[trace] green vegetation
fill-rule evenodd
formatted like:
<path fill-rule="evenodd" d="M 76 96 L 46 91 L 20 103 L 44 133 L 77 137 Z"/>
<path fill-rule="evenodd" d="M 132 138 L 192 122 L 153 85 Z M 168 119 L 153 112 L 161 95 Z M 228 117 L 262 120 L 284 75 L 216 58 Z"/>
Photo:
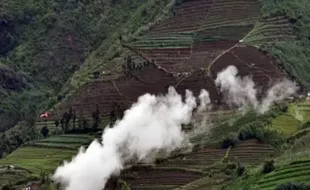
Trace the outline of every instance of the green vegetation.
<path fill-rule="evenodd" d="M 292 116 L 291 115 L 283 114 L 277 117 L 272 120 L 272 127 L 277 130 L 278 130 L 282 133 L 287 136 L 294 134 L 297 131 L 300 124 L 300 121 L 299 121 Z"/>
<path fill-rule="evenodd" d="M 276 57 L 279 64 L 291 78 L 296 79 L 306 90 L 310 89 L 309 61 L 310 49 L 310 5 L 307 0 L 259 0 L 261 4 L 261 15 L 251 9 L 257 10 L 257 2 L 251 1 L 248 5 L 250 14 L 249 19 L 238 14 L 219 14 L 220 6 L 207 13 L 212 16 L 198 31 L 181 34 L 170 34 L 164 37 L 156 37 L 142 34 L 159 20 L 169 15 L 175 4 L 183 4 L 178 0 L 139 0 L 135 1 L 117 0 L 65 1 L 47 0 L 34 1 L 4 0 L 0 9 L 0 25 L 1 29 L 0 40 L 0 124 L 0 187 L 7 188 L 14 186 L 23 185 L 29 181 L 42 181 L 44 189 L 56 189 L 50 184 L 48 176 L 65 160 L 71 159 L 80 146 L 87 147 L 97 135 L 88 134 L 102 129 L 106 122 L 106 118 L 100 118 L 100 111 L 98 105 L 90 118 L 77 118 L 71 107 L 58 121 L 45 121 L 35 122 L 39 113 L 56 106 L 68 98 L 82 85 L 91 80 L 93 74 L 99 74 L 103 71 L 111 71 L 120 76 L 119 65 L 128 52 L 122 47 L 145 48 L 191 47 L 194 41 L 238 40 L 243 38 L 245 43 L 253 45 Z M 164 184 L 152 184 L 147 175 L 143 175 L 147 188 L 176 188 L 184 190 L 207 189 L 248 190 L 255 189 L 278 190 L 294 188 L 304 189 L 309 187 L 310 175 L 310 123 L 310 101 L 289 103 L 287 110 L 276 107 L 263 115 L 250 111 L 244 114 L 218 114 L 211 125 L 202 132 L 191 136 L 191 141 L 194 146 L 194 151 L 187 154 L 175 154 L 173 158 L 163 159 L 153 171 Z M 199 179 L 182 186 L 168 184 L 160 174 L 166 174 L 173 180 L 179 180 L 175 175 L 181 174 L 180 181 L 195 175 L 191 172 L 199 173 Z M 243 1 L 224 4 L 225 9 L 246 7 Z M 130 189 L 130 183 L 125 178 L 117 181 L 118 189 Z M 190 174 L 184 178 L 183 173 Z"/>
<path fill-rule="evenodd" d="M 0 120 L 2 124 L 0 131 L 4 131 L 12 127 L 19 121 L 34 119 L 40 112 L 53 107 L 57 102 L 61 102 L 65 97 L 89 79 L 91 73 L 98 69 L 104 70 L 110 67 L 107 63 L 120 51 L 121 45 L 118 37 L 122 36 L 122 40 L 126 40 L 135 34 L 148 28 L 150 24 L 160 17 L 167 6 L 166 13 L 169 9 L 170 0 L 158 1 L 135 1 L 115 0 L 73 1 L 63 2 L 46 0 L 38 1 L 28 0 L 21 2 L 17 0 L 4 0 L 0 9 L 0 25 L 4 30 L 1 36 L 1 47 L 0 68 L 0 74 L 11 72 L 9 76 L 15 82 L 10 86 L 0 86 L 0 96 L 3 101 L 0 102 Z M 6 80 L 1 82 L 9 84 Z"/>
<path fill-rule="evenodd" d="M 262 5 L 261 12 L 263 18 L 269 17 L 280 16 L 286 16 L 294 26 L 297 32 L 298 40 L 286 40 L 277 42 L 270 44 L 264 44 L 261 48 L 265 51 L 270 53 L 278 59 L 278 63 L 289 73 L 292 78 L 297 79 L 308 91 L 310 87 L 310 78 L 308 73 L 310 71 L 308 55 L 310 54 L 310 43 L 309 39 L 310 35 L 310 14 L 309 16 L 310 5 L 307 0 L 282 0 L 284 1 L 276 0 L 260 0 Z"/>

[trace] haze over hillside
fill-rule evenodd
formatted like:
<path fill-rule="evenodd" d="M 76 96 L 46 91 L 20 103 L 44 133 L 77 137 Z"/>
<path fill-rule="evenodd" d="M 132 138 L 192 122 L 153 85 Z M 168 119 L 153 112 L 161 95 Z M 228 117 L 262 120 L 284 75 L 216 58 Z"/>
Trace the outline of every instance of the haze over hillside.
<path fill-rule="evenodd" d="M 33 1 L 3 0 L 0 9 L 0 124 L 0 187 L 17 189 L 27 186 L 27 182 L 36 182 L 46 189 L 54 187 L 49 176 L 56 171 L 54 179 L 68 185 L 68 189 L 84 189 L 90 185 L 95 189 L 219 189 L 271 189 L 288 187 L 287 182 L 308 182 L 310 178 L 307 169 L 299 173 L 289 172 L 308 165 L 308 133 L 309 122 L 307 92 L 310 87 L 309 67 L 310 31 L 310 5 L 307 0 L 141 0 L 134 1 L 118 0 L 69 0 L 63 1 L 49 0 Z M 56 170 L 64 159 L 70 160 L 82 145 L 90 148 L 84 153 L 80 152 L 75 161 Z M 154 165 L 140 166 L 146 160 Z M 89 162 L 93 159 L 93 169 L 89 169 Z M 45 118 L 39 115 L 44 112 L 49 115 Z M 152 136 L 154 144 L 147 142 Z M 96 137 L 101 143 L 91 141 Z M 110 161 L 103 162 L 100 156 Z M 83 175 L 72 175 L 82 171 Z M 291 158 L 292 153 L 300 156 Z"/>

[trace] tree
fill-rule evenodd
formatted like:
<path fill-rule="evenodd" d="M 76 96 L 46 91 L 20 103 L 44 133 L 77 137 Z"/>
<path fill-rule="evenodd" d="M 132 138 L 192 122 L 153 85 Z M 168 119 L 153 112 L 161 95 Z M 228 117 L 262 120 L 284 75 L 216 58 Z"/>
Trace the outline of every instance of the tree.
<path fill-rule="evenodd" d="M 272 172 L 275 168 L 274 164 L 274 160 L 270 160 L 272 161 L 265 161 L 262 171 L 263 174 L 266 174 Z"/>
<path fill-rule="evenodd" d="M 54 122 L 56 129 L 59 125 L 59 120 L 57 120 Z"/>
<path fill-rule="evenodd" d="M 48 135 L 49 133 L 49 130 L 47 126 L 46 125 L 41 129 L 41 133 L 45 139 Z"/>
<path fill-rule="evenodd" d="M 64 112 L 63 116 L 62 117 L 63 123 L 62 127 L 63 125 L 63 129 L 65 133 L 67 133 L 69 128 L 69 123 L 73 115 L 72 106 L 69 111 L 69 114 L 68 112 Z"/>
<path fill-rule="evenodd" d="M 76 115 L 77 114 L 73 113 L 72 118 L 72 124 L 73 122 L 72 126 L 74 130 L 75 129 L 76 119 Z"/>
<path fill-rule="evenodd" d="M 96 110 L 92 113 L 92 117 L 94 121 L 93 128 L 95 131 L 98 127 L 100 122 L 100 113 L 99 106 L 97 103 L 96 108 Z"/>

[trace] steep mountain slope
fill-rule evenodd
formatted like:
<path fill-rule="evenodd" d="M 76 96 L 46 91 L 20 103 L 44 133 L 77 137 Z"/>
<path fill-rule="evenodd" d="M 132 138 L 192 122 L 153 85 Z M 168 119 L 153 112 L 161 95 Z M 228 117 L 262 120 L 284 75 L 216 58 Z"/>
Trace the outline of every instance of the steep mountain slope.
<path fill-rule="evenodd" d="M 157 94 L 164 93 L 169 85 L 175 86 L 178 92 L 183 93 L 185 89 L 192 89 L 196 96 L 203 87 L 209 91 L 215 109 L 222 106 L 221 97 L 214 83 L 217 73 L 229 65 L 235 65 L 239 70 L 241 76 L 251 75 L 255 83 L 262 91 L 284 76 L 296 79 L 305 89 L 309 88 L 308 64 L 310 7 L 307 0 L 258 0 L 229 0 L 135 1 L 116 0 L 98 1 L 33 1 L 29 0 L 24 5 L 18 1 L 5 1 L 1 10 L 1 46 L 5 43 L 5 48 L 1 49 L 0 80 L 5 85 L 1 85 L 0 119 L 4 122 L 2 131 L 12 126 L 19 120 L 27 120 L 30 126 L 39 111 L 53 107 L 51 121 L 36 122 L 39 129 L 46 125 L 49 129 L 62 130 L 54 122 L 62 119 L 66 112 L 73 111 L 78 118 L 69 124 L 73 128 L 84 119 L 94 119 L 93 113 L 98 109 L 102 120 L 106 119 L 118 104 L 123 110 L 131 105 L 142 94 L 149 92 Z M 221 111 L 215 110 L 214 126 L 203 133 L 194 135 L 191 140 L 195 147 L 193 152 L 158 161 L 157 166 L 139 166 L 124 171 L 118 179 L 111 178 L 106 189 L 114 189 L 122 185 L 134 189 L 249 189 L 253 188 L 274 189 L 277 185 L 287 182 L 308 182 L 309 138 L 307 127 L 307 103 L 291 104 L 295 111 L 275 111 L 262 116 L 251 113 L 244 115 L 233 114 L 231 110 Z M 41 140 L 30 142 L 0 161 L 0 181 L 4 183 L 21 184 L 27 181 L 36 181 L 41 171 L 52 172 L 62 160 L 70 158 L 80 145 L 87 145 L 91 139 L 88 135 L 64 135 Z M 12 131 L 12 137 L 0 142 L 0 154 L 8 153 L 6 144 L 14 144 L 14 150 L 26 140 L 17 138 L 23 134 Z M 261 173 L 263 159 L 270 158 L 276 159 L 277 169 L 269 174 Z M 9 164 L 20 166 L 11 171 Z M 253 129 L 255 122 L 261 123 L 259 127 Z M 302 167 L 306 168 L 302 173 L 298 173 Z M 37 151 L 37 155 L 32 155 L 31 151 Z M 166 15 L 171 15 L 166 18 L 160 18 Z"/>
<path fill-rule="evenodd" d="M 123 110 L 135 101 L 139 95 L 149 92 L 154 93 L 161 93 L 169 85 L 174 85 L 181 94 L 186 89 L 191 89 L 197 94 L 202 88 L 206 88 L 211 94 L 211 98 L 214 103 L 220 104 L 220 97 L 213 81 L 218 73 L 231 64 L 237 66 L 240 76 L 251 75 L 257 87 L 263 91 L 275 82 L 285 76 L 277 66 L 274 58 L 265 54 L 255 47 L 243 44 L 244 39 L 248 37 L 255 24 L 259 19 L 259 1 L 249 1 L 246 7 L 243 1 L 216 0 L 218 1 L 198 0 L 194 1 L 185 1 L 180 5 L 175 6 L 171 17 L 158 22 L 143 35 L 131 40 L 123 41 L 119 56 L 103 64 L 95 70 L 103 76 L 83 86 L 72 98 L 56 108 L 52 115 L 58 118 L 71 108 L 75 109 L 77 115 L 90 117 L 98 104 L 102 116 L 108 116 L 113 109 L 112 102 L 122 104 Z M 148 69 L 142 69 L 152 63 L 154 68 L 152 72 L 157 73 L 156 69 L 166 72 L 171 78 L 162 78 L 158 75 L 148 75 Z M 139 89 L 134 96 L 130 89 L 124 90 L 122 86 L 126 83 L 133 89 Z M 160 84 L 161 89 L 156 89 L 153 84 Z M 102 88 L 99 94 L 91 94 Z M 135 79 L 138 83 L 127 83 Z M 109 88 L 113 89 L 106 92 L 103 90 Z M 161 78 L 159 83 L 154 80 Z M 80 72 L 88 67 L 84 66 Z M 85 94 L 80 91 L 89 91 Z M 131 101 L 123 99 L 128 97 Z M 232 36 L 228 31 L 232 31 Z"/>
<path fill-rule="evenodd" d="M 128 36 L 142 26 L 152 22 L 161 15 L 163 10 L 169 2 L 169 0 L 161 1 L 131 1 L 115 0 L 69 1 L 62 2 L 51 0 L 34 1 L 30 0 L 21 2 L 17 1 L 5 0 L 1 2 L 0 13 L 0 21 L 1 27 L 0 36 L 1 48 L 0 67 L 1 73 L 6 72 L 6 75 L 1 74 L 1 81 L 6 84 L 1 86 L 1 93 L 2 101 L 0 102 L 1 108 L 0 116 L 2 125 L 0 131 L 2 131 L 13 126 L 19 120 L 29 120 L 37 116 L 38 112 L 51 107 L 57 102 L 62 100 L 65 94 L 59 94 L 60 90 L 65 82 L 77 71 L 91 53 L 99 48 L 104 49 L 116 42 L 121 35 Z M 21 88 L 23 88 L 19 91 L 15 91 Z"/>

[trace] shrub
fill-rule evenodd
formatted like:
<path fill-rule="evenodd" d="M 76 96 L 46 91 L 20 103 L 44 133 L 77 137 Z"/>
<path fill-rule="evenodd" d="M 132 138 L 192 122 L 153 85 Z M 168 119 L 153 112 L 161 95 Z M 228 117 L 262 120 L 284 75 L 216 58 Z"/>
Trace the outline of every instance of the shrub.
<path fill-rule="evenodd" d="M 241 164 L 238 164 L 238 166 L 236 172 L 238 176 L 242 176 L 245 171 L 245 166 Z"/>
<path fill-rule="evenodd" d="M 262 174 L 266 174 L 272 172 L 275 168 L 274 164 L 274 160 L 270 160 L 272 161 L 265 161 L 262 171 Z"/>
<path fill-rule="evenodd" d="M 263 122 L 255 121 L 257 122 L 253 122 L 246 125 L 239 130 L 238 137 L 239 140 L 243 141 L 251 139 L 256 139 L 260 141 L 264 141 L 265 139 L 264 132 L 263 128 L 264 124 Z"/>
<path fill-rule="evenodd" d="M 221 147 L 224 148 L 229 148 L 230 146 L 234 146 L 236 145 L 238 141 L 237 137 L 234 133 L 230 133 L 229 135 L 228 133 L 228 136 L 224 138 L 221 142 Z"/>
<path fill-rule="evenodd" d="M 6 185 L 2 187 L 2 190 L 14 190 L 16 189 L 11 186 L 13 185 Z"/>
<path fill-rule="evenodd" d="M 273 130 L 266 130 L 262 131 L 264 132 L 264 140 L 265 138 L 264 142 L 273 146 L 274 147 L 278 147 L 284 144 L 282 143 L 285 143 L 285 138 L 282 137 L 277 131 Z"/>
<path fill-rule="evenodd" d="M 47 126 L 44 126 L 41 130 L 42 135 L 45 139 L 48 135 L 49 133 L 49 130 Z"/>
<path fill-rule="evenodd" d="M 233 170 L 237 168 L 237 165 L 234 163 L 229 163 L 226 167 L 226 169 L 231 170 Z"/>
<path fill-rule="evenodd" d="M 277 189 L 274 190 L 308 190 L 310 189 L 310 185 L 302 184 L 288 183 L 286 184 L 282 184 L 275 188 Z"/>

